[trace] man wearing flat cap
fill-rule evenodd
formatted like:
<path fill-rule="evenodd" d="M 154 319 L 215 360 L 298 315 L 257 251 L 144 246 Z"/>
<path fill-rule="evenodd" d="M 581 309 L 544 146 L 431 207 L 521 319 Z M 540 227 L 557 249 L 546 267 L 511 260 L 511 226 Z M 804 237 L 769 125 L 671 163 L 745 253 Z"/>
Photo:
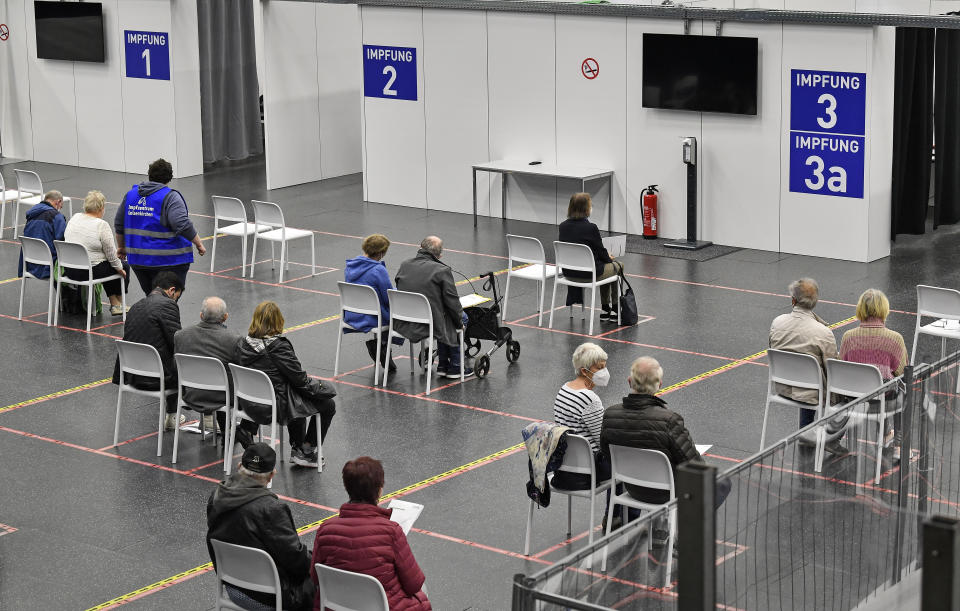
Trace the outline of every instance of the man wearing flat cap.
<path fill-rule="evenodd" d="M 295 528 L 291 512 L 267 486 L 275 474 L 276 452 L 266 443 L 253 443 L 244 452 L 239 467 L 212 493 L 207 506 L 207 544 L 210 557 L 216 563 L 210 539 L 265 550 L 274 561 L 280 579 L 284 609 L 299 610 L 312 610 L 315 587 L 310 577 L 311 551 L 301 541 Z M 227 585 L 227 595 L 239 605 L 249 604 L 253 600 L 272 607 L 274 596 Z"/>

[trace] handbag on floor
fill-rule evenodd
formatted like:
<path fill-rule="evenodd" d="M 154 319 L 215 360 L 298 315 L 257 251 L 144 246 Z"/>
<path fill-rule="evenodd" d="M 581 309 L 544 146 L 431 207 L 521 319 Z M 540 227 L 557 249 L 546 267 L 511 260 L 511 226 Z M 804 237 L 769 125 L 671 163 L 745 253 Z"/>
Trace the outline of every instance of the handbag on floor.
<path fill-rule="evenodd" d="M 636 325 L 638 321 L 638 315 L 635 297 L 631 286 L 625 277 L 621 268 L 619 273 L 620 279 L 620 289 L 621 293 L 619 297 L 620 324 L 626 326 Z M 623 285 L 627 287 L 625 291 Z"/>

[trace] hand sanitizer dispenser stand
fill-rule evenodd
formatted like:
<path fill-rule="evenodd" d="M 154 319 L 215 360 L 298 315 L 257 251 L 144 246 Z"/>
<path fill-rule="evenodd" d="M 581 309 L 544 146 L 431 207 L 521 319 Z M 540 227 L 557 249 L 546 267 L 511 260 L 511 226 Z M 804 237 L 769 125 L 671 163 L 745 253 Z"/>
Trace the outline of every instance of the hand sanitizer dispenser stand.
<path fill-rule="evenodd" d="M 663 243 L 665 247 L 692 250 L 697 250 L 713 244 L 709 241 L 697 240 L 697 145 L 695 137 L 685 137 L 682 143 L 682 158 L 687 167 L 687 239 Z"/>

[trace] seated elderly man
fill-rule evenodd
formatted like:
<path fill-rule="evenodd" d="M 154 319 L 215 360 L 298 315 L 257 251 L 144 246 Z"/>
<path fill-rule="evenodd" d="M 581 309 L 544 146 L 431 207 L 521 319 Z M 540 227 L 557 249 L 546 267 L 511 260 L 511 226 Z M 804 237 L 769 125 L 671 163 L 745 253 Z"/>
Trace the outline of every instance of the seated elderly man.
<path fill-rule="evenodd" d="M 63 204 L 63 196 L 59 191 L 51 190 L 45 194 L 43 200 L 30 208 L 26 213 L 26 223 L 21 233 L 23 236 L 41 239 L 45 242 L 50 250 L 54 263 L 57 259 L 57 254 L 53 241 L 63 241 L 67 223 L 61 211 Z M 50 270 L 49 266 L 27 263 L 27 270 L 35 277 L 45 279 L 50 277 Z M 23 262 L 21 253 L 18 270 L 18 276 L 23 276 Z"/>
<path fill-rule="evenodd" d="M 401 263 L 395 281 L 398 290 L 419 293 L 426 295 L 432 310 L 434 335 L 438 342 L 437 351 L 439 359 L 437 374 L 451 378 L 460 378 L 461 365 L 457 330 L 465 325 L 468 319 L 461 306 L 451 268 L 440 261 L 444 244 L 438 236 L 428 236 L 422 240 L 417 256 Z M 427 326 L 403 321 L 394 321 L 394 329 L 412 341 L 417 342 L 425 338 L 428 332 Z M 473 376 L 473 370 L 464 365 L 463 376 Z"/>
<path fill-rule="evenodd" d="M 175 352 L 192 355 L 210 357 L 220 360 L 226 368 L 230 362 L 234 362 L 234 355 L 240 336 L 227 328 L 225 323 L 229 315 L 225 301 L 219 297 L 209 296 L 204 299 L 201 306 L 200 321 L 195 325 L 177 331 L 174 336 Z M 214 431 L 214 412 L 228 403 L 230 399 L 221 392 L 184 388 L 184 400 L 190 408 L 204 415 L 204 429 Z M 224 412 L 216 411 L 216 417 L 221 431 L 225 431 L 226 416 Z M 232 377 L 228 375 L 228 382 L 232 385 Z"/>
<path fill-rule="evenodd" d="M 792 311 L 774 318 L 769 335 L 769 348 L 814 356 L 820 365 L 824 386 L 826 386 L 826 360 L 839 357 L 834 334 L 823 319 L 813 312 L 819 297 L 819 287 L 814 279 L 802 278 L 791 283 L 788 289 L 791 296 Z M 778 384 L 775 389 L 782 396 L 795 401 L 815 406 L 819 403 L 818 391 L 811 389 L 805 389 Z M 839 441 L 843 434 L 845 422 L 832 422 L 827 428 L 827 442 L 824 449 L 835 455 L 840 456 L 850 453 Z M 802 428 L 813 422 L 816 416 L 816 409 L 800 409 L 798 427 Z M 801 437 L 800 444 L 813 445 L 814 441 Z"/>
<path fill-rule="evenodd" d="M 253 443 L 244 452 L 237 470 L 217 486 L 207 503 L 207 545 L 211 560 L 216 561 L 210 539 L 233 544 L 261 549 L 267 552 L 275 563 L 281 586 L 283 609 L 303 611 L 312 609 L 315 587 L 310 577 L 311 561 L 311 550 L 300 540 L 289 507 L 266 487 L 275 474 L 276 452 L 266 443 Z M 251 603 L 250 598 L 272 610 L 275 599 L 274 595 L 228 586 L 226 590 L 230 598 L 242 608 L 262 608 Z"/>

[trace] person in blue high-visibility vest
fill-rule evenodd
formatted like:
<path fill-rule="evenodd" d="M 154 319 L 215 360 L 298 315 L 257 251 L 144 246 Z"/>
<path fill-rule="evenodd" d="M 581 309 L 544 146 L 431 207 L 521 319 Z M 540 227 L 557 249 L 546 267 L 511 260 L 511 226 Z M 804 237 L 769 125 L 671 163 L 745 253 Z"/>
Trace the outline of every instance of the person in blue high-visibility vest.
<path fill-rule="evenodd" d="M 176 274 L 185 286 L 187 273 L 193 260 L 193 246 L 201 257 L 206 251 L 189 217 L 185 200 L 178 191 L 170 189 L 167 185 L 173 177 L 172 165 L 162 158 L 151 163 L 148 169 L 148 181 L 133 186 L 126 195 L 115 217 L 114 228 L 117 235 L 118 255 L 125 256 L 145 295 L 152 290 L 154 278 L 162 271 L 170 271 Z"/>

